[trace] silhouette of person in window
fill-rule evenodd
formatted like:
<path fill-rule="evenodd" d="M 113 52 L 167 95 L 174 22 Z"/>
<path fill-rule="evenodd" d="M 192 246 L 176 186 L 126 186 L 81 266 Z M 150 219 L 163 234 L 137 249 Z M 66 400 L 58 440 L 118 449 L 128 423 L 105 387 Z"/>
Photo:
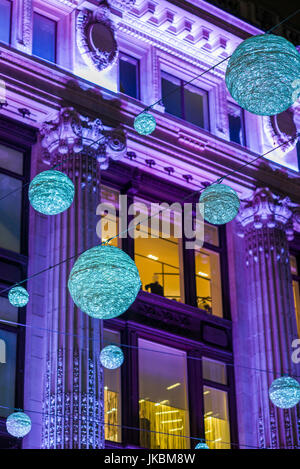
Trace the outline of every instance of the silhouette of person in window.
<path fill-rule="evenodd" d="M 158 274 L 154 274 L 153 277 L 153 282 L 145 286 L 146 291 L 149 291 L 150 288 L 150 292 L 157 295 L 164 296 L 164 290 L 162 284 L 161 286 L 158 280 Z"/>

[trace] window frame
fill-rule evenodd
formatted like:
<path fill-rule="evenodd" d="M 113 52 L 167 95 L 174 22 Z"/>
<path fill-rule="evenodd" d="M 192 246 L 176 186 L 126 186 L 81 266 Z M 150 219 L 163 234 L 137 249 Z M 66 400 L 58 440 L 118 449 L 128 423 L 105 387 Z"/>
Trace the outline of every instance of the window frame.
<path fill-rule="evenodd" d="M 133 99 L 140 100 L 141 98 L 141 74 L 140 76 L 141 63 L 140 65 L 141 60 L 133 55 L 131 55 L 125 52 L 121 51 L 119 52 L 118 67 L 118 92 L 123 94 Z M 120 62 L 122 59 L 122 57 L 125 57 L 131 60 L 136 61 L 136 97 L 133 97 L 121 91 L 120 90 L 120 83 L 121 85 L 120 78 Z"/>
<path fill-rule="evenodd" d="M 12 30 L 13 12 L 13 0 L 8 0 L 10 4 L 10 13 L 9 30 L 9 41 L 7 43 L 5 42 L 0 41 L 2 44 L 6 44 L 10 46 L 12 42 Z"/>
<path fill-rule="evenodd" d="M 57 48 L 58 44 L 58 22 L 56 19 L 52 18 L 43 12 L 41 12 L 38 10 L 34 9 L 33 13 L 32 28 L 32 56 L 34 57 L 52 64 L 57 64 L 58 52 Z M 44 18 L 45 18 L 51 21 L 55 24 L 54 33 L 54 61 L 49 60 L 43 57 L 38 56 L 33 53 L 33 43 L 34 37 L 33 39 L 34 33 L 33 35 L 34 29 L 34 16 L 37 15 Z"/>
<path fill-rule="evenodd" d="M 246 123 L 245 110 L 242 108 L 237 104 L 230 100 L 227 100 L 227 105 L 228 125 L 228 135 L 230 143 L 231 143 L 242 146 L 244 148 L 248 148 L 247 137 L 246 127 Z M 231 115 L 229 111 L 229 106 L 232 106 L 237 108 L 240 112 L 241 123 L 242 139 L 242 143 L 235 142 L 230 139 L 230 131 L 229 116 Z"/>

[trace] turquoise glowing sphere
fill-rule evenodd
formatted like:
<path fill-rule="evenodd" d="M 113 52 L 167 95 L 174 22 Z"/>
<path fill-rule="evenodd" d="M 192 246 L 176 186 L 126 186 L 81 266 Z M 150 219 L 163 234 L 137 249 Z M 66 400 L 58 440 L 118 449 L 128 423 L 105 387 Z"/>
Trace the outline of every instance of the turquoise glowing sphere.
<path fill-rule="evenodd" d="M 269 391 L 269 396 L 274 405 L 278 407 L 283 409 L 287 409 L 296 406 L 300 401 L 300 386 L 297 380 L 288 376 L 283 376 L 274 380 L 271 385 Z"/>
<path fill-rule="evenodd" d="M 195 449 L 210 449 L 208 445 L 204 442 L 202 442 L 198 443 L 195 447 Z"/>
<path fill-rule="evenodd" d="M 18 307 L 22 307 L 26 306 L 29 300 L 29 295 L 26 289 L 20 286 L 17 286 L 10 289 L 8 295 L 9 302 L 10 302 L 12 306 Z"/>
<path fill-rule="evenodd" d="M 137 132 L 142 135 L 148 135 L 152 133 L 155 130 L 156 126 L 156 121 L 154 117 L 154 116 L 147 112 L 143 112 L 136 117 L 134 121 L 134 127 Z"/>
<path fill-rule="evenodd" d="M 6 426 L 8 433 L 17 438 L 21 438 L 25 436 L 30 432 L 31 428 L 31 421 L 30 417 L 26 414 L 22 412 L 13 412 L 6 420 Z"/>
<path fill-rule="evenodd" d="M 204 204 L 204 219 L 208 222 L 217 225 L 219 225 L 227 223 L 234 219 L 237 214 L 239 210 L 240 203 L 239 198 L 236 192 L 230 187 L 224 184 L 213 184 L 207 187 L 202 193 L 199 201 Z"/>
<path fill-rule="evenodd" d="M 111 370 L 119 368 L 123 363 L 124 361 L 124 355 L 122 351 L 118 346 L 113 345 L 109 345 L 107 346 L 101 350 L 100 356 L 100 360 L 103 367 Z"/>
<path fill-rule="evenodd" d="M 141 286 L 141 283 L 138 270 L 133 260 L 123 251 L 116 247 L 108 245 L 101 245 L 92 248 L 82 254 L 76 261 L 70 273 L 68 284 L 69 291 L 74 302 L 82 311 L 92 317 L 100 319 L 107 319 L 116 317 L 124 313 L 135 300 Z"/>
<path fill-rule="evenodd" d="M 268 116 L 280 113 L 288 109 L 296 100 L 298 96 L 294 88 L 295 80 L 299 79 L 300 75 L 300 55 L 294 45 L 284 38 L 270 34 L 265 34 L 248 38 L 239 45 L 232 55 L 228 63 L 225 79 L 228 90 L 237 103 L 243 108 L 255 114 Z"/>
<path fill-rule="evenodd" d="M 75 192 L 74 185 L 70 178 L 62 172 L 54 170 L 48 170 L 38 174 L 31 182 L 29 188 L 29 200 L 33 208 L 40 213 L 47 215 L 55 215 L 63 212 L 69 208 L 73 201 Z"/>

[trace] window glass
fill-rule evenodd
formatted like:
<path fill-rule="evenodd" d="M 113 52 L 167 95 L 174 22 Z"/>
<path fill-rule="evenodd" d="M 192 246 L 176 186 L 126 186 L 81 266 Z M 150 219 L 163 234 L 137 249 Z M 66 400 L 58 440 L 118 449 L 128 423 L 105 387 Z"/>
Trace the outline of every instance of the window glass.
<path fill-rule="evenodd" d="M 21 221 L 22 181 L 13 178 L 0 173 L 0 198 L 11 192 L 10 196 L 5 199 L 5 203 L 0 203 L 0 247 L 16 252 L 20 252 L 20 239 Z"/>
<path fill-rule="evenodd" d="M 16 367 L 16 333 L 5 331 L 0 329 L 0 405 L 0 416 L 7 417 L 15 406 L 15 389 Z M 2 407 L 9 407 L 9 409 L 5 409 Z"/>
<path fill-rule="evenodd" d="M 9 44 L 10 42 L 10 38 L 11 18 L 11 8 L 12 4 L 11 1 L 7 0 L 0 0 L 0 41 Z"/>
<path fill-rule="evenodd" d="M 101 215 L 101 219 L 97 227 L 97 234 L 101 235 L 102 241 L 106 241 L 109 239 L 114 238 L 110 243 L 110 244 L 121 248 L 121 238 L 116 237 L 119 232 L 119 220 L 118 216 L 119 206 L 119 192 L 110 188 L 106 186 L 102 186 L 101 191 L 101 204 L 104 204 L 101 213 L 96 214 Z M 107 207 L 104 206 L 107 204 Z"/>
<path fill-rule="evenodd" d="M 0 321 L 5 320 L 15 322 L 19 321 L 18 320 L 18 308 L 13 307 L 9 302 L 8 298 L 2 297 L 0 295 Z"/>
<path fill-rule="evenodd" d="M 159 221 L 159 229 L 153 229 L 155 222 L 154 217 L 150 220 L 148 226 L 144 223 L 141 229 L 136 231 L 135 248 L 135 261 L 140 274 L 143 290 L 177 301 L 184 301 L 184 295 L 183 278 L 181 274 L 182 257 L 181 240 L 178 235 L 181 229 L 181 215 L 172 213 L 171 211 L 166 210 L 155 219 Z M 142 221 L 146 220 L 147 216 L 151 214 L 150 205 L 147 213 L 148 205 L 141 201 L 135 200 L 137 213 L 140 213 Z M 158 213 L 158 210 L 153 207 L 151 213 Z"/>
<path fill-rule="evenodd" d="M 206 386 L 203 387 L 204 397 L 204 413 L 205 435 L 206 442 L 210 449 L 230 449 L 230 428 L 229 423 L 228 400 L 227 392 Z"/>
<path fill-rule="evenodd" d="M 140 98 L 139 97 L 139 61 L 134 58 L 121 53 L 119 60 L 119 70 L 120 92 L 121 92 L 136 99 Z"/>
<path fill-rule="evenodd" d="M 56 58 L 56 22 L 51 19 L 38 14 L 34 12 L 33 25 L 33 46 L 32 53 L 36 56 L 42 58 L 51 62 L 55 62 Z"/>
<path fill-rule="evenodd" d="M 298 275 L 298 273 L 297 260 L 295 256 L 290 256 L 290 259 L 291 271 L 293 275 Z"/>
<path fill-rule="evenodd" d="M 226 366 L 224 363 L 203 357 L 202 361 L 203 379 L 226 385 L 227 383 L 227 379 Z"/>
<path fill-rule="evenodd" d="M 180 80 L 164 72 L 161 73 L 162 79 L 161 83 L 162 91 L 163 103 L 166 112 L 179 118 L 183 118 L 182 106 L 181 97 L 181 84 Z"/>
<path fill-rule="evenodd" d="M 219 254 L 204 248 L 202 248 L 195 252 L 196 281 L 197 303 L 199 308 L 204 310 L 208 313 L 221 317 L 223 316 L 222 299 L 221 278 Z"/>
<path fill-rule="evenodd" d="M 300 284 L 297 280 L 293 281 L 293 291 L 295 308 L 297 324 L 298 331 L 298 335 L 300 338 Z"/>
<path fill-rule="evenodd" d="M 229 129 L 230 141 L 243 145 L 245 145 L 245 139 L 244 118 L 244 114 L 242 109 L 238 106 L 228 101 L 228 109 Z"/>
<path fill-rule="evenodd" d="M 189 438 L 184 438 L 183 436 L 189 437 L 188 394 L 187 384 L 186 353 L 178 350 L 141 339 L 139 339 L 139 398 L 140 420 L 140 443 L 142 447 L 154 449 L 189 449 Z"/>
<path fill-rule="evenodd" d="M 298 171 L 300 171 L 300 141 L 299 137 L 296 145 L 297 160 L 298 162 Z"/>
<path fill-rule="evenodd" d="M 217 226 L 211 225 L 205 223 L 204 230 L 204 242 L 215 246 L 219 246 L 219 231 Z"/>
<path fill-rule="evenodd" d="M 105 439 L 110 441 L 121 442 L 121 369 L 111 370 L 104 368 L 104 380 L 105 422 Z M 103 334 L 104 346 L 112 344 L 120 346 L 120 336 L 118 332 L 105 329 Z"/>
<path fill-rule="evenodd" d="M 0 144 L 0 168 L 6 169 L 19 175 L 23 175 L 23 153 L 15 150 L 11 148 Z"/>
<path fill-rule="evenodd" d="M 209 129 L 208 120 L 208 106 L 207 93 L 200 89 L 190 85 L 186 85 L 184 88 L 184 116 L 185 120 L 198 126 L 204 129 Z"/>

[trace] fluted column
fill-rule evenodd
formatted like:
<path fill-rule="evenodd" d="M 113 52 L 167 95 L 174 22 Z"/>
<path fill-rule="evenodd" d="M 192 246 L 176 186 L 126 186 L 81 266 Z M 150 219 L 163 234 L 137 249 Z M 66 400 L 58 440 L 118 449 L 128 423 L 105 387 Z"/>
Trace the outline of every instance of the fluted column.
<path fill-rule="evenodd" d="M 100 243 L 96 233 L 96 208 L 100 201 L 100 168 L 106 169 L 110 156 L 123 153 L 126 137 L 120 133 L 104 128 L 99 120 L 92 122 L 82 118 L 72 109 L 63 109 L 54 123 L 48 124 L 42 129 L 43 145 L 47 150 L 51 165 L 59 165 L 55 168 L 69 175 L 75 185 L 75 197 L 72 206 L 62 214 L 48 218 L 48 228 L 47 265 L 54 266 L 47 274 L 47 344 L 45 377 L 44 381 L 43 448 L 104 448 L 104 394 L 103 371 L 99 361 L 99 355 L 102 344 L 102 321 L 91 318 L 75 306 L 68 292 L 67 284 L 70 271 L 80 253 Z M 91 147 L 93 141 L 98 142 Z"/>
<path fill-rule="evenodd" d="M 263 448 L 291 448 L 299 445 L 299 434 L 297 408 L 282 410 L 274 406 L 268 396 L 268 390 L 273 380 L 285 373 L 294 376 L 298 374 L 291 359 L 293 338 L 297 337 L 297 331 L 292 288 L 288 242 L 293 237 L 293 228 L 292 223 L 294 206 L 288 198 L 283 198 L 273 194 L 269 189 L 257 189 L 251 199 L 243 202 L 239 215 L 240 233 L 244 238 L 246 251 L 244 260 L 246 271 L 244 290 L 238 294 L 247 296 L 247 325 L 243 329 L 243 336 L 239 341 L 240 347 L 247 347 L 247 356 L 242 367 L 236 367 L 236 389 L 246 380 L 250 390 L 248 394 L 247 410 L 252 428 L 247 430 L 254 435 L 254 445 Z M 238 334 L 239 322 L 237 322 L 235 334 Z"/>

